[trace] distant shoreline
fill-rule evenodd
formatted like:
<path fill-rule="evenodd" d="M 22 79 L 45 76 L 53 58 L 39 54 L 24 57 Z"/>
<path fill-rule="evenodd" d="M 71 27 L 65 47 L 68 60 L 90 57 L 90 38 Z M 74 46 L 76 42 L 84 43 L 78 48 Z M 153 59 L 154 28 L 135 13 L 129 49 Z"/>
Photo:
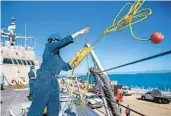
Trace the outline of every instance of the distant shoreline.
<path fill-rule="evenodd" d="M 159 70 L 155 70 L 153 71 L 138 71 L 124 72 L 110 72 L 106 73 L 109 75 L 116 74 L 141 74 L 143 73 L 148 74 L 146 73 L 151 74 L 155 74 L 153 73 L 157 74 L 170 73 L 171 73 L 171 70 L 163 70 L 165 71 Z M 81 76 L 85 76 L 88 74 L 86 73 L 81 73 L 77 74 L 76 72 L 76 75 Z M 67 74 L 63 74 L 59 75 L 60 77 L 63 76 L 67 76 Z"/>

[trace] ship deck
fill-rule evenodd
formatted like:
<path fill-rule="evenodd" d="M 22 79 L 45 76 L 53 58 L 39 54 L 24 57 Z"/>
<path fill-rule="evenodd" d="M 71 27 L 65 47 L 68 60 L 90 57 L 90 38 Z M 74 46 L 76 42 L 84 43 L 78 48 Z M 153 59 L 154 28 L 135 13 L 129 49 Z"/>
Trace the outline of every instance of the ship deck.
<path fill-rule="evenodd" d="M 151 102 L 147 101 L 143 101 L 137 98 L 140 98 L 140 95 L 139 95 L 135 94 L 137 95 L 128 96 L 124 96 L 123 102 L 120 103 L 124 105 L 128 104 L 131 106 L 129 107 L 139 112 L 148 116 L 170 116 L 171 112 L 171 103 L 167 104 L 158 104 Z M 26 96 L 29 94 L 28 90 L 20 91 L 16 91 L 12 88 L 10 88 L 6 87 L 4 91 L 3 89 L 1 92 L 1 100 L 3 103 L 1 105 L 1 115 L 4 116 L 10 116 L 9 108 L 14 104 L 16 104 L 24 102 L 28 102 L 28 100 Z M 104 116 L 104 113 L 102 112 L 105 112 L 104 108 L 100 108 L 98 109 L 94 109 L 95 112 L 101 116 Z M 125 116 L 125 110 L 126 109 L 122 108 L 122 112 L 121 116 Z M 131 111 L 131 116 L 138 116 L 138 115 L 132 112 Z"/>
<path fill-rule="evenodd" d="M 5 87 L 5 90 L 2 90 L 1 93 L 1 100 L 3 103 L 1 105 L 1 115 L 4 116 L 10 116 L 10 112 L 9 111 L 10 107 L 14 104 L 18 104 L 20 103 L 27 102 L 28 100 L 26 96 L 28 96 L 29 93 L 28 90 L 18 91 L 14 90 L 14 89 L 9 87 Z"/>
<path fill-rule="evenodd" d="M 5 87 L 5 90 L 2 90 L 1 93 L 1 100 L 3 103 L 1 104 L 1 108 L 0 112 L 2 116 L 10 116 L 10 108 L 18 114 L 22 114 L 19 109 L 26 109 L 24 116 L 26 116 L 28 111 L 28 109 L 31 104 L 31 103 L 27 98 L 29 92 L 28 88 L 22 89 L 14 89 L 9 87 Z M 62 111 L 66 112 L 64 114 L 69 114 L 71 116 L 89 116 L 89 115 L 93 116 L 97 116 L 99 115 L 90 108 L 86 106 L 76 108 L 72 109 L 68 109 L 65 105 L 67 102 L 66 95 L 62 96 L 64 95 L 60 95 L 61 99 L 61 112 L 59 112 L 59 116 L 60 116 L 64 115 Z M 61 97 L 63 96 L 63 98 Z"/>

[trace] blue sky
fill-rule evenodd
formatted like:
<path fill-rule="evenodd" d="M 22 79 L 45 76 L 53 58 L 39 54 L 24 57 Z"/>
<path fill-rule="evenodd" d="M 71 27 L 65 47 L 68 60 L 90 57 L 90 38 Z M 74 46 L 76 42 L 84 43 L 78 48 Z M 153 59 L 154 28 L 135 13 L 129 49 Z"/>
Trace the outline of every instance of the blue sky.
<path fill-rule="evenodd" d="M 1 27 L 5 28 L 9 25 L 11 16 L 12 17 L 13 15 L 16 19 L 17 28 L 16 33 L 24 35 L 24 24 L 27 23 L 27 35 L 33 36 L 37 39 L 36 54 L 41 61 L 42 54 L 49 34 L 56 32 L 60 33 L 62 37 L 64 37 L 75 32 L 84 27 L 88 26 L 92 27 L 89 33 L 85 35 L 79 36 L 76 41 L 72 44 L 61 50 L 61 55 L 65 61 L 69 61 L 74 55 L 77 51 L 83 47 L 85 39 L 91 43 L 103 32 L 105 28 L 111 24 L 114 18 L 126 2 L 61 2 L 7 2 L 1 2 Z M 149 56 L 166 51 L 171 49 L 171 2 L 146 2 L 142 7 L 148 7 L 152 9 L 153 13 L 144 21 L 134 25 L 133 28 L 135 33 L 138 37 L 142 37 L 149 38 L 153 32 L 162 32 L 165 38 L 163 42 L 159 44 L 153 44 L 149 41 L 145 42 L 138 41 L 133 38 L 130 32 L 129 27 L 121 31 L 110 33 L 109 35 L 105 36 L 96 44 L 94 49 L 97 55 L 105 69 L 119 65 L 125 63 Z M 171 70 L 171 54 L 163 57 L 129 66 L 115 70 L 113 71 L 115 72 L 146 71 L 149 70 Z M 88 61 L 86 58 L 77 69 L 76 72 L 82 73 L 86 73 L 88 65 L 87 61 L 89 62 L 89 66 L 92 66 L 91 59 L 89 56 Z M 25 42 L 20 40 L 19 40 L 18 43 Z"/>

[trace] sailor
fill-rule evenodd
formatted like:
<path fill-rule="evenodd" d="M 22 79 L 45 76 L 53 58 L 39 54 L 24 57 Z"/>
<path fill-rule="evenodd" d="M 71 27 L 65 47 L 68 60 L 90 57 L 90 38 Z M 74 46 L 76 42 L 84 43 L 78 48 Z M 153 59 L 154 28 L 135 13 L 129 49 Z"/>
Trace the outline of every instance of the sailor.
<path fill-rule="evenodd" d="M 30 89 L 29 96 L 27 96 L 29 100 L 33 100 L 32 99 L 34 88 L 34 84 L 36 77 L 35 71 L 35 67 L 33 64 L 30 68 L 30 70 L 28 74 L 29 80 L 29 87 Z"/>
<path fill-rule="evenodd" d="M 128 103 L 126 107 L 127 107 L 125 110 L 125 112 L 126 116 L 130 116 L 130 111 Z"/>
<path fill-rule="evenodd" d="M 65 47 L 66 46 L 71 43 L 73 43 L 74 39 L 78 37 L 80 35 L 84 34 L 88 32 L 90 28 L 88 27 L 85 28 L 77 32 L 62 39 L 60 35 L 56 33 L 51 34 L 48 39 L 48 43 L 46 45 L 43 55 L 43 60 L 40 68 L 40 72 L 37 74 L 37 78 L 35 82 L 35 92 L 33 97 L 33 101 L 29 110 L 28 115 L 29 116 L 41 116 L 45 107 L 47 106 L 47 111 L 49 116 L 58 116 L 60 108 L 59 94 L 60 92 L 59 86 L 57 78 L 61 70 L 67 71 L 72 69 L 71 65 L 73 64 L 64 62 L 60 55 L 60 49 Z"/>

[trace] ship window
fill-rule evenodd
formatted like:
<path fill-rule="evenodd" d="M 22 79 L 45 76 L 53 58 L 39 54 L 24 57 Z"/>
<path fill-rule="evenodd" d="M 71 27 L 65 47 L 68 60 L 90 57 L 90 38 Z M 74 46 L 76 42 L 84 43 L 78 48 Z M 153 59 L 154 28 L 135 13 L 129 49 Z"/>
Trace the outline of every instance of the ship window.
<path fill-rule="evenodd" d="M 12 59 L 14 63 L 14 64 L 18 64 L 17 60 L 16 59 Z"/>
<path fill-rule="evenodd" d="M 35 65 L 33 61 L 30 60 L 31 64 L 34 65 Z"/>
<path fill-rule="evenodd" d="M 3 60 L 3 64 L 13 64 L 11 59 L 8 58 L 4 58 Z"/>
<path fill-rule="evenodd" d="M 23 65 L 21 60 L 18 60 L 18 63 L 21 65 Z"/>
<path fill-rule="evenodd" d="M 27 64 L 30 65 L 32 64 L 27 60 Z"/>
<path fill-rule="evenodd" d="M 27 65 L 26 61 L 24 60 L 21 61 L 25 64 L 23 65 Z"/>

